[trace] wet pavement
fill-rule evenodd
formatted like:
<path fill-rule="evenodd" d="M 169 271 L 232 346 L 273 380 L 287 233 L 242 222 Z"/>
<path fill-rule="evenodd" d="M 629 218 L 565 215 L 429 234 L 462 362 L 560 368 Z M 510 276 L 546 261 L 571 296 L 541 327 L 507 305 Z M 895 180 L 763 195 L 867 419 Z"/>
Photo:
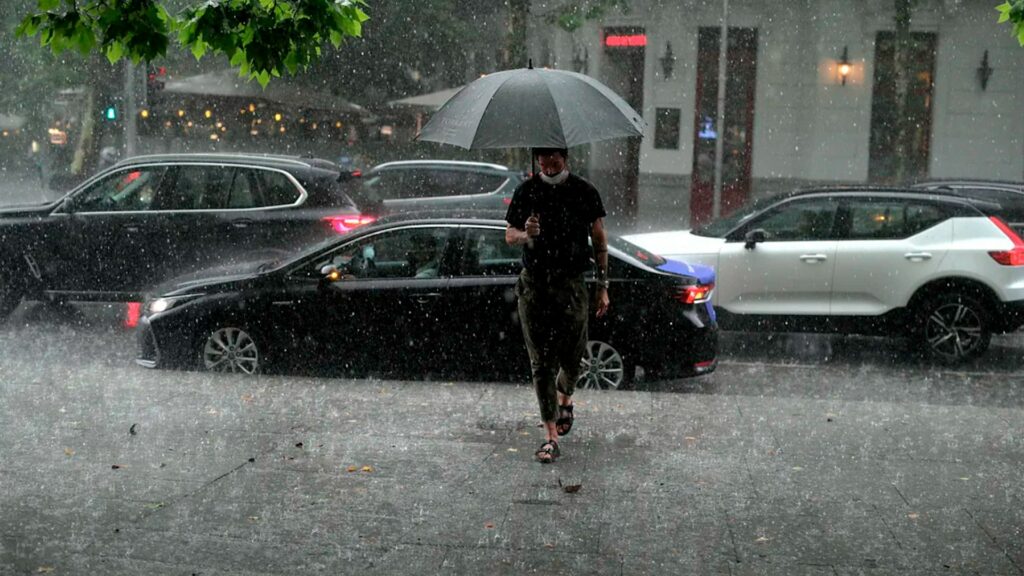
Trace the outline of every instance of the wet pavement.
<path fill-rule="evenodd" d="M 540 440 L 534 396 L 525 385 L 511 383 L 319 378 L 284 374 L 253 379 L 188 372 L 150 371 L 131 365 L 131 336 L 114 308 L 24 306 L 0 333 L 0 575 L 17 574 L 814 574 L 1021 574 L 1024 564 L 1024 487 L 1019 481 L 1024 457 L 1024 382 L 1019 335 L 1000 338 L 982 361 L 956 369 L 932 366 L 913 356 L 910 344 L 884 339 L 794 335 L 726 334 L 719 371 L 701 379 L 646 384 L 648 391 L 580 392 L 576 427 L 562 442 L 563 457 L 553 465 L 539 465 L 531 457 Z"/>

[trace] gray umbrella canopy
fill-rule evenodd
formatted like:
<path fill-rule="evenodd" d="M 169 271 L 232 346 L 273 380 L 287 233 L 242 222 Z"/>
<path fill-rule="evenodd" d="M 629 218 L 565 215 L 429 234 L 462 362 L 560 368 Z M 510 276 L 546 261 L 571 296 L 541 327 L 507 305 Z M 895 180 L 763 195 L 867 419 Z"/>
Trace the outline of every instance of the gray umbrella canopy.
<path fill-rule="evenodd" d="M 422 129 L 417 139 L 455 145 L 467 149 L 529 147 L 549 147 L 566 148 L 586 143 L 628 136 L 642 136 L 645 124 L 640 115 L 612 90 L 595 79 L 579 73 L 558 70 L 526 68 L 494 73 L 473 81 L 452 97 L 430 120 Z"/>

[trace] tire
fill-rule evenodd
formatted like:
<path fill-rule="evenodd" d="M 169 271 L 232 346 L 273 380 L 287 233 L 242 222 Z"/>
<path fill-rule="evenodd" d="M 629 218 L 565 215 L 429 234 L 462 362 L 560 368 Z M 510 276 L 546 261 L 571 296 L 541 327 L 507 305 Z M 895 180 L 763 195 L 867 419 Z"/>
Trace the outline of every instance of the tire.
<path fill-rule="evenodd" d="M 24 282 L 18 273 L 17 268 L 9 268 L 7 272 L 0 270 L 0 322 L 5 321 L 10 314 L 19 306 L 26 292 Z"/>
<path fill-rule="evenodd" d="M 978 357 L 988 349 L 992 333 L 992 320 L 983 300 L 973 295 L 950 293 L 945 293 L 930 298 L 924 302 L 919 311 L 918 320 L 919 335 L 926 352 L 931 358 L 947 363 L 959 363 Z"/>
<path fill-rule="evenodd" d="M 633 384 L 636 366 L 627 355 L 623 355 L 621 350 L 604 341 L 594 340 L 588 340 L 585 355 L 581 362 L 582 372 L 577 381 L 576 388 L 588 390 L 620 390 L 629 389 Z"/>
<path fill-rule="evenodd" d="M 201 370 L 213 372 L 238 373 L 253 375 L 262 372 L 265 362 L 265 355 L 261 348 L 260 339 L 245 325 L 228 322 L 224 322 L 209 330 L 199 339 L 198 350 L 198 365 Z"/>

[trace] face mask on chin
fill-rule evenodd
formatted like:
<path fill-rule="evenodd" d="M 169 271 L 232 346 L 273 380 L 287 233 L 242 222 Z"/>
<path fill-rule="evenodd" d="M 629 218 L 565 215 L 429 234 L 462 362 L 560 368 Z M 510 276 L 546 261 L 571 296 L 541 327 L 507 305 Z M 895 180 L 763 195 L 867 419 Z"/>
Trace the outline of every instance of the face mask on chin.
<path fill-rule="evenodd" d="M 556 185 L 564 183 L 567 180 L 569 173 L 567 169 L 563 169 L 562 171 L 554 176 L 550 176 L 542 172 L 541 171 L 540 176 L 543 182 L 550 185 Z"/>

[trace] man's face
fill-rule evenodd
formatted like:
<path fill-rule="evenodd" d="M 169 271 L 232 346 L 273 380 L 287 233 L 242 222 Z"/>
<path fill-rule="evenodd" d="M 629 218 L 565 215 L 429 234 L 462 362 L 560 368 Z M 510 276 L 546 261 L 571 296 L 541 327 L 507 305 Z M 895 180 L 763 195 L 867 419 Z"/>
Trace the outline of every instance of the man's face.
<path fill-rule="evenodd" d="M 548 176 L 555 176 L 562 172 L 566 166 L 566 161 L 560 152 L 551 152 L 553 153 L 537 154 L 537 160 L 543 173 Z"/>

